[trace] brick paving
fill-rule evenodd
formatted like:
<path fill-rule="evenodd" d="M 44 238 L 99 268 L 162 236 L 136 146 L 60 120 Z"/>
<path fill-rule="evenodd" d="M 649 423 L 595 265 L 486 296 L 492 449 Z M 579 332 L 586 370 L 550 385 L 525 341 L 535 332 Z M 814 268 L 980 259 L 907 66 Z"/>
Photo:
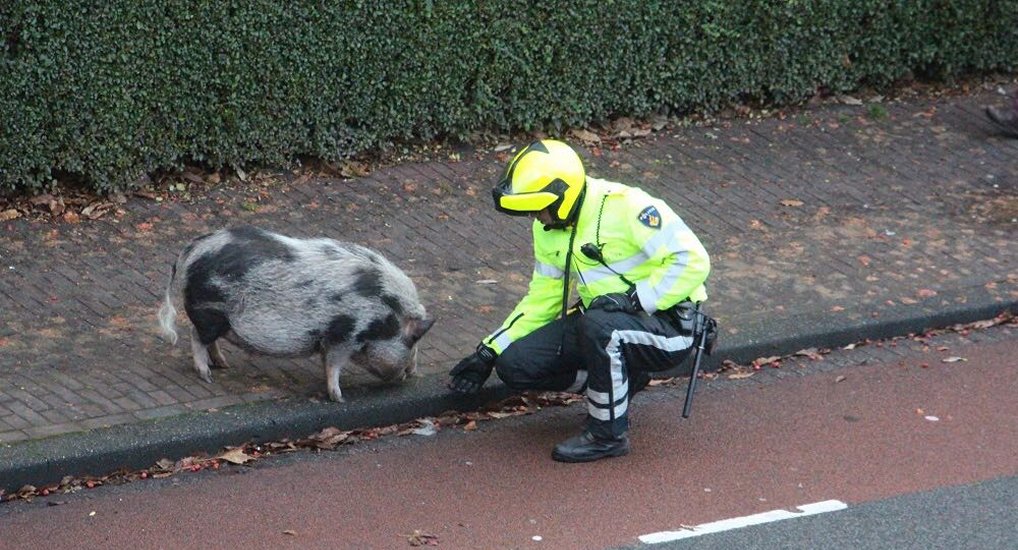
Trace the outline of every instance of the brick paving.
<path fill-rule="evenodd" d="M 215 384 L 204 384 L 193 371 L 185 335 L 175 348 L 157 338 L 155 317 L 175 255 L 188 240 L 227 224 L 250 223 L 297 236 L 326 236 L 378 248 L 411 276 L 437 323 L 421 344 L 420 369 L 427 376 L 441 376 L 507 314 L 526 288 L 532 266 L 528 221 L 496 215 L 491 207 L 489 188 L 508 153 L 469 152 L 461 159 L 397 164 L 351 180 L 317 177 L 238 192 L 224 185 L 197 201 L 156 201 L 134 197 L 121 207 L 125 214 L 77 224 L 15 220 L 0 224 L 0 445 L 248 403 L 325 399 L 324 377 L 316 359 L 286 360 L 250 356 L 228 345 L 223 347 L 233 369 L 214 372 Z M 616 149 L 579 146 L 592 175 L 641 186 L 671 203 L 702 239 L 713 257 L 709 309 L 721 322 L 723 344 L 768 327 L 774 320 L 824 317 L 843 327 L 894 314 L 898 309 L 962 307 L 967 301 L 1000 304 L 1002 309 L 1018 301 L 1018 141 L 1000 136 L 981 113 L 982 105 L 1002 103 L 1000 96 L 981 90 L 970 95 L 887 103 L 887 118 L 873 119 L 864 106 L 828 105 L 801 110 L 784 118 L 722 121 L 710 126 L 670 127 Z M 377 385 L 361 372 L 345 373 L 343 388 Z"/>

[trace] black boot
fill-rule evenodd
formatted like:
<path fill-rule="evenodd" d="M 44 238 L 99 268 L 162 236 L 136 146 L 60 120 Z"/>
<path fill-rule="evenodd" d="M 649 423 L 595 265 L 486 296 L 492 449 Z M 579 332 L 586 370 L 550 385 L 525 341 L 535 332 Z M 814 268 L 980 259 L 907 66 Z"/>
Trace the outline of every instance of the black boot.
<path fill-rule="evenodd" d="M 1018 113 L 1013 109 L 1009 109 L 1005 110 L 990 106 L 985 111 L 988 118 L 999 126 L 1003 130 L 1005 134 L 1011 137 L 1018 137 Z"/>
<path fill-rule="evenodd" d="M 624 434 L 616 438 L 597 438 L 589 431 L 585 430 L 579 435 L 571 438 L 555 446 L 552 457 L 556 461 L 573 463 L 594 461 L 602 458 L 622 456 L 630 453 L 630 446 L 628 436 Z"/>

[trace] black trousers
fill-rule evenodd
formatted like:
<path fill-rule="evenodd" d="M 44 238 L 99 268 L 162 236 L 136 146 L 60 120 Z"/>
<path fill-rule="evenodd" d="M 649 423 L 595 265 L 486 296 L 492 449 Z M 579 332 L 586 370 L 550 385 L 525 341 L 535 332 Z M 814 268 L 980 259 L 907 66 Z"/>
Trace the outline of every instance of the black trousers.
<path fill-rule="evenodd" d="M 508 346 L 497 358 L 496 371 L 500 379 L 511 389 L 564 391 L 577 382 L 578 371 L 586 369 L 586 398 L 588 409 L 587 429 L 599 437 L 617 437 L 628 431 L 629 381 L 632 373 L 666 370 L 678 365 L 688 357 L 693 347 L 693 335 L 675 328 L 665 312 L 631 314 L 598 310 L 572 313 L 550 323 Z"/>

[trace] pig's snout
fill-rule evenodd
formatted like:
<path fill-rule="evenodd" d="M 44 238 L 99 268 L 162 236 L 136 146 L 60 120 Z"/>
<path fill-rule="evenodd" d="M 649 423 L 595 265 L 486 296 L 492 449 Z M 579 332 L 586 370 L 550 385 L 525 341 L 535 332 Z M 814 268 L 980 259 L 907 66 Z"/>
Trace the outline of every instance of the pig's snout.
<path fill-rule="evenodd" d="M 397 368 L 380 368 L 374 365 L 365 365 L 366 370 L 379 379 L 385 382 L 398 382 L 404 380 L 406 377 L 406 369 L 401 367 Z"/>

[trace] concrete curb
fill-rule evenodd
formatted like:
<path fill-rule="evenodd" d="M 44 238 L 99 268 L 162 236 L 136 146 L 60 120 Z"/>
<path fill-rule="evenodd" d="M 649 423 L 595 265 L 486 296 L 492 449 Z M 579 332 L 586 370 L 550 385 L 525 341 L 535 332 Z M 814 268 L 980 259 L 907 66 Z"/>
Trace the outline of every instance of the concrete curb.
<path fill-rule="evenodd" d="M 511 395 L 494 377 L 476 397 L 458 397 L 447 392 L 445 375 L 428 375 L 399 386 L 369 389 L 353 387 L 346 390 L 347 402 L 339 404 L 290 399 L 238 405 L 215 412 L 198 412 L 142 422 L 12 444 L 0 449 L 0 489 L 12 492 L 27 484 L 41 485 L 59 482 L 63 476 L 106 475 L 121 469 L 146 469 L 162 458 L 176 459 L 197 453 L 216 454 L 226 446 L 248 442 L 303 438 L 330 425 L 342 429 L 366 428 L 407 422 L 453 410 L 473 410 Z M 790 354 L 806 348 L 833 348 L 868 339 L 881 339 L 990 318 L 1006 311 L 1018 311 L 1018 300 L 1000 301 L 979 287 L 937 296 L 937 304 L 875 308 L 861 305 L 835 313 L 819 312 L 779 316 L 769 319 L 740 319 L 732 324 L 742 327 L 734 336 L 723 336 L 714 355 L 702 363 L 705 370 L 716 370 L 725 358 L 742 364 L 758 357 Z M 688 375 L 689 362 L 661 376 Z"/>

